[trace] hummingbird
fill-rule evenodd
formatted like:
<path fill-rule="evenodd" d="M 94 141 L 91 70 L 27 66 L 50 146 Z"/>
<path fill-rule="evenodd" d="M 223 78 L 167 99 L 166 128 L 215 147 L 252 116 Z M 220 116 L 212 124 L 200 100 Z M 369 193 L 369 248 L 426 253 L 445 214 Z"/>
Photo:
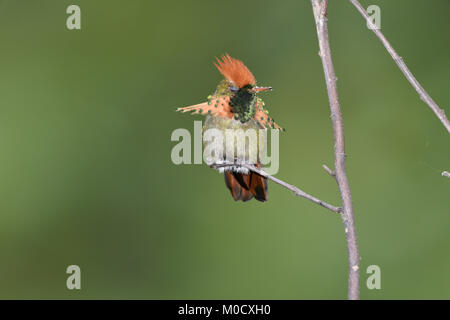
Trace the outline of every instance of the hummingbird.
<path fill-rule="evenodd" d="M 256 85 L 256 81 L 254 76 L 242 61 L 225 54 L 220 59 L 216 58 L 215 66 L 224 78 L 219 83 L 214 93 L 208 96 L 206 102 L 176 109 L 179 112 L 205 115 L 206 119 L 203 128 L 203 134 L 209 129 L 215 129 L 220 131 L 241 129 L 245 130 L 252 129 L 256 131 L 272 129 L 285 131 L 270 117 L 263 101 L 257 94 L 272 90 L 272 87 L 261 87 Z M 248 153 L 252 151 L 256 153 L 263 149 L 266 140 L 261 140 L 258 134 L 259 142 L 246 148 L 247 152 L 235 155 L 234 161 L 225 160 L 225 154 L 220 155 L 221 160 L 213 162 L 219 172 L 224 173 L 225 183 L 235 201 L 248 201 L 254 198 L 259 201 L 264 202 L 268 200 L 268 184 L 266 178 L 240 165 L 248 158 Z M 257 168 L 262 168 L 261 161 L 258 156 L 251 164 Z M 208 143 L 204 141 L 204 148 Z M 237 147 L 232 147 L 234 152 Z"/>

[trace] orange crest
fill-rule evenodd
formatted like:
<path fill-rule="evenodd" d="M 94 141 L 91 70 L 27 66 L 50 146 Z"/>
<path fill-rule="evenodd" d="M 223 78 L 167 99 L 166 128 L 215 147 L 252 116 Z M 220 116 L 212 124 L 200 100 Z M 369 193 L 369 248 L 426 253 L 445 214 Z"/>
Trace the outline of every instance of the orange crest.
<path fill-rule="evenodd" d="M 229 81 L 233 83 L 240 88 L 250 84 L 251 85 L 255 85 L 256 81 L 253 75 L 250 71 L 244 64 L 241 60 L 236 59 L 232 58 L 229 54 L 225 54 L 227 55 L 222 56 L 222 61 L 217 58 L 217 62 L 215 65 L 223 76 Z"/>

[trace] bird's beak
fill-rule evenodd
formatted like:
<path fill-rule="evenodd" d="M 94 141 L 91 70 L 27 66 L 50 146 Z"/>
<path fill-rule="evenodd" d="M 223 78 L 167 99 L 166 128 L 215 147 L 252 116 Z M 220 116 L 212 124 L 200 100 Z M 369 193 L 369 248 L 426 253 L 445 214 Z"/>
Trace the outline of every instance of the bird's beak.
<path fill-rule="evenodd" d="M 271 91 L 272 89 L 272 87 L 259 87 L 257 86 L 252 89 L 252 90 L 254 93 L 266 91 Z"/>

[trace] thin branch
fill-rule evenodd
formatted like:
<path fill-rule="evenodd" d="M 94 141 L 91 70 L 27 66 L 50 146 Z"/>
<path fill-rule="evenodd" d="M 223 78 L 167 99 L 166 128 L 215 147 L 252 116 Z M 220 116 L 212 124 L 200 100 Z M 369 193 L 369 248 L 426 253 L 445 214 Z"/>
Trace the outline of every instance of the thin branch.
<path fill-rule="evenodd" d="M 441 109 L 429 95 L 416 79 L 402 59 L 397 53 L 382 33 L 373 22 L 366 11 L 359 2 L 358 0 L 349 0 L 356 8 L 366 20 L 368 24 L 372 30 L 380 40 L 383 44 L 393 59 L 407 79 L 417 92 L 422 100 L 429 106 L 439 119 L 450 134 L 450 122 L 446 116 L 445 112 Z"/>
<path fill-rule="evenodd" d="M 343 208 L 333 206 L 313 196 L 308 194 L 300 189 L 281 180 L 269 175 L 265 172 L 264 171 L 253 166 L 247 165 L 244 164 L 243 166 L 252 171 L 255 172 L 260 175 L 290 190 L 296 194 L 296 195 L 307 199 L 334 212 L 337 213 L 341 213 L 342 209 Z"/>
<path fill-rule="evenodd" d="M 342 208 L 336 207 L 321 200 L 313 196 L 294 186 L 287 183 L 268 174 L 264 170 L 254 167 L 256 166 L 245 164 L 241 164 L 240 166 L 247 168 L 247 169 L 256 173 L 280 185 L 293 192 L 298 196 L 302 197 L 311 201 L 333 212 L 338 213 L 342 213 Z M 210 167 L 216 169 L 222 167 L 230 166 L 227 164 L 215 164 Z"/>
<path fill-rule="evenodd" d="M 332 178 L 336 178 L 335 172 L 330 169 L 329 167 L 324 164 L 322 167 Z"/>
<path fill-rule="evenodd" d="M 338 98 L 336 77 L 332 60 L 331 55 L 328 32 L 327 18 L 326 14 L 328 5 L 328 0 L 311 0 L 315 19 L 319 45 L 320 50 L 319 54 L 322 60 L 324 71 L 330 106 L 334 138 L 335 176 L 339 188 L 342 201 L 342 213 L 341 215 L 345 229 L 346 241 L 348 253 L 349 266 L 348 287 L 348 298 L 352 300 L 359 299 L 359 282 L 360 258 L 358 250 L 354 219 L 352 198 L 351 194 L 345 166 L 345 149 L 344 130 L 342 114 Z"/>
<path fill-rule="evenodd" d="M 450 178 L 450 172 L 446 171 L 444 171 L 443 173 L 442 171 L 442 176 L 449 178 Z"/>

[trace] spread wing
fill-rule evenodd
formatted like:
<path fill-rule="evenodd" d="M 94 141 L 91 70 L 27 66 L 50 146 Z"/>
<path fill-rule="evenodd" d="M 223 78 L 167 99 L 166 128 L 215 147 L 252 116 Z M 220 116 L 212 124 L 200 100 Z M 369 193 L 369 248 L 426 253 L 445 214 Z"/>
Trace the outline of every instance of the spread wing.
<path fill-rule="evenodd" d="M 255 113 L 253 118 L 264 128 L 270 128 L 285 131 L 285 129 L 281 127 L 276 123 L 275 123 L 274 119 L 269 116 L 269 114 L 268 110 L 264 109 L 264 103 L 261 98 L 257 98 L 256 107 Z"/>
<path fill-rule="evenodd" d="M 232 108 L 229 103 L 231 98 L 228 96 L 209 96 L 207 102 L 202 103 L 195 105 L 181 108 L 177 108 L 176 111 L 185 113 L 186 112 L 191 112 L 191 114 L 211 115 L 229 119 L 233 118 Z"/>

